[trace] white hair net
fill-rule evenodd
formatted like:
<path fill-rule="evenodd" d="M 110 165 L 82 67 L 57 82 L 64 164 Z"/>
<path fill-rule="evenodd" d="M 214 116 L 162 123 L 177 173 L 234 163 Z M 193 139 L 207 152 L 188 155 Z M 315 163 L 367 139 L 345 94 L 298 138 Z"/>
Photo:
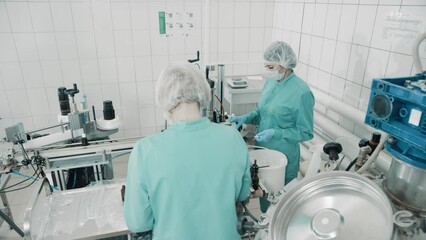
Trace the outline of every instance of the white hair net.
<path fill-rule="evenodd" d="M 211 98 L 210 89 L 206 79 L 200 70 L 195 68 L 194 66 L 188 63 L 174 63 L 165 67 L 162 71 L 159 78 L 156 89 L 156 100 L 159 106 L 167 112 L 169 112 L 181 103 L 185 103 L 198 102 L 201 108 L 206 108 Z"/>
<path fill-rule="evenodd" d="M 269 62 L 278 64 L 283 67 L 287 69 L 293 69 L 296 67 L 297 63 L 297 59 L 296 55 L 291 47 L 291 46 L 284 42 L 280 41 L 275 41 L 265 50 L 264 55 L 264 59 Z"/>

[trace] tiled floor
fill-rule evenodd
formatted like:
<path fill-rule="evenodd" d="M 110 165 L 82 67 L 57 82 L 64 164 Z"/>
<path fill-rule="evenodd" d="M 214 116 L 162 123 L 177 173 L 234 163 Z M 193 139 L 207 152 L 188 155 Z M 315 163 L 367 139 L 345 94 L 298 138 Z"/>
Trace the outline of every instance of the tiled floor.
<path fill-rule="evenodd" d="M 13 217 L 16 224 L 22 229 L 24 211 L 28 204 L 30 198 L 32 194 L 35 190 L 35 183 L 34 185 L 25 189 L 14 192 L 8 193 L 7 194 Z M 127 172 L 127 165 L 128 155 L 123 156 L 113 160 L 114 177 L 117 179 L 125 179 Z M 10 230 L 8 223 L 3 223 L 0 229 L 0 240 L 12 240 L 21 239 L 17 233 L 13 230 Z M 259 201 L 256 199 L 249 201 L 248 208 L 257 218 L 261 213 L 259 209 Z M 16 175 L 12 175 L 10 181 L 8 185 L 11 185 L 23 180 L 24 178 Z M 32 175 L 33 171 L 32 169 L 28 169 L 22 168 L 20 172 L 26 175 Z M 23 187 L 31 183 L 31 180 L 26 182 L 19 185 Z"/>

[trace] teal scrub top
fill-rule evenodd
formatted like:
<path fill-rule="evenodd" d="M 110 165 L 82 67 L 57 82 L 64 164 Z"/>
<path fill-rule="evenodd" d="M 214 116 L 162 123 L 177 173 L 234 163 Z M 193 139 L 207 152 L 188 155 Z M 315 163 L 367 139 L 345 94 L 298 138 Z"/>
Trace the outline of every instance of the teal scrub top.
<path fill-rule="evenodd" d="M 246 115 L 247 119 L 246 123 L 258 125 L 258 133 L 268 129 L 275 129 L 275 134 L 273 138 L 270 142 L 256 142 L 256 145 L 279 151 L 285 154 L 288 160 L 288 164 L 286 169 L 285 182 L 287 183 L 296 177 L 299 169 L 300 153 L 299 143 L 313 138 L 313 119 L 314 97 L 308 85 L 292 72 L 287 78 L 281 81 L 271 80 L 267 80 L 257 107 L 254 111 Z"/>
<path fill-rule="evenodd" d="M 172 127 L 161 133 L 141 139 L 137 142 L 130 155 L 126 185 L 124 208 L 124 215 L 128 228 L 133 232 L 142 232 L 153 230 L 153 240 L 177 239 L 229 240 L 242 239 L 237 232 L 236 202 L 245 200 L 249 196 L 251 181 L 249 169 L 248 150 L 240 134 L 233 128 L 227 126 L 211 123 L 206 117 L 199 120 L 187 122 L 176 122 Z"/>

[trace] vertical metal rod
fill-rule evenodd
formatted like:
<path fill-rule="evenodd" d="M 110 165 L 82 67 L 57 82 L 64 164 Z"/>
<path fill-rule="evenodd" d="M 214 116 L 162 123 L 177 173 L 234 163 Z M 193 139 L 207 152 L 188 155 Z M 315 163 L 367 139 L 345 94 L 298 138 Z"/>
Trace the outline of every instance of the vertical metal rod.
<path fill-rule="evenodd" d="M 94 175 L 96 183 L 98 181 L 98 177 L 97 172 L 96 165 L 93 165 Z"/>
<path fill-rule="evenodd" d="M 4 219 L 10 226 L 14 230 L 23 238 L 24 237 L 24 233 L 7 215 L 0 210 L 0 217 Z"/>
<path fill-rule="evenodd" d="M 62 170 L 59 170 L 60 181 L 63 187 L 63 190 L 66 190 L 67 188 L 65 184 L 63 172 Z"/>
<path fill-rule="evenodd" d="M 58 172 L 60 170 L 56 170 L 54 171 L 56 183 L 58 185 L 59 189 L 64 190 L 64 188 L 62 186 Z"/>

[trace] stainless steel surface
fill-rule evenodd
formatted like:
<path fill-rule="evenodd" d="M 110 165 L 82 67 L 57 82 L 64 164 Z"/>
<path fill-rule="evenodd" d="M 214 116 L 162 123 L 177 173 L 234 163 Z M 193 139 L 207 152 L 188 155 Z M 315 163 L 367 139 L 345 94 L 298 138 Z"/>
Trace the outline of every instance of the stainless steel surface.
<path fill-rule="evenodd" d="M 333 239 L 351 240 L 358 239 L 363 240 L 367 239 L 382 240 L 389 240 L 393 236 L 392 207 L 386 195 L 376 184 L 364 177 L 358 174 L 349 172 L 334 171 L 319 174 L 313 177 L 301 181 L 298 185 L 288 192 L 278 204 L 275 212 L 272 218 L 269 231 L 271 235 L 271 240 L 288 240 Z"/>
<path fill-rule="evenodd" d="M 424 169 L 418 168 L 395 158 L 393 158 L 389 172 L 388 177 L 384 185 L 386 191 L 396 203 L 403 206 L 416 211 L 426 212 L 426 170 Z"/>
<path fill-rule="evenodd" d="M 124 235 L 128 234 L 129 232 L 125 223 L 123 213 L 123 206 L 121 198 L 121 187 L 124 183 L 124 180 L 114 180 L 112 181 L 106 181 L 84 188 L 67 191 L 55 192 L 52 195 L 47 181 L 37 183 L 37 189 L 25 211 L 24 222 L 24 227 L 25 239 L 30 239 L 34 240 L 41 239 L 45 240 L 56 239 L 66 240 L 71 239 L 100 239 Z"/>

